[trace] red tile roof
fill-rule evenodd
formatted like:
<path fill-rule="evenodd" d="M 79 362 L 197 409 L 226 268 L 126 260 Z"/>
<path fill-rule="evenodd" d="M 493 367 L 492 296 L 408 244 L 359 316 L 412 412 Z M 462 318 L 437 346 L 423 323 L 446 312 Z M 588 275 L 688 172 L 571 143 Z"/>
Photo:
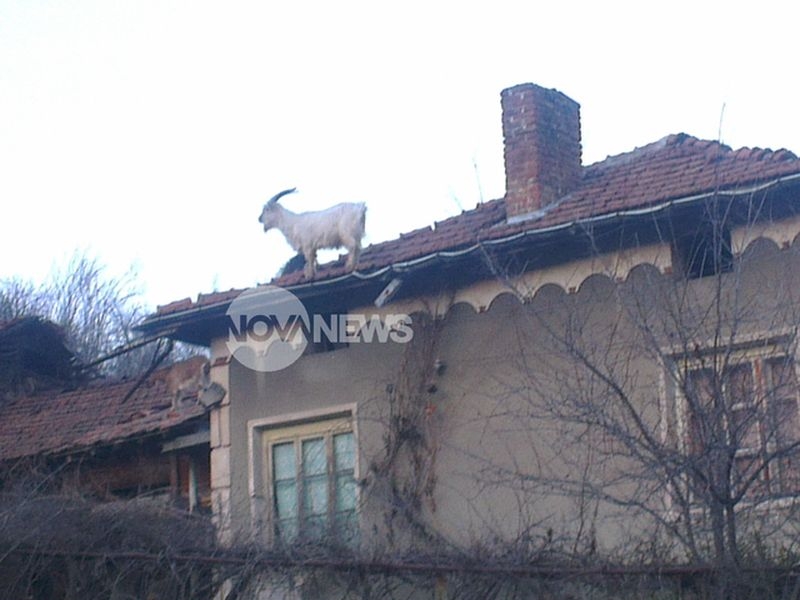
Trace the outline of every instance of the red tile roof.
<path fill-rule="evenodd" d="M 167 368 L 154 372 L 126 401 L 125 396 L 136 385 L 135 381 L 99 384 L 73 391 L 44 393 L 10 399 L 0 400 L 0 460 L 5 461 L 30 456 L 81 450 L 92 446 L 113 444 L 134 437 L 161 432 L 203 415 L 205 410 L 204 406 L 190 400 L 183 401 L 177 410 L 172 407 L 173 394 L 170 389 L 165 375 Z"/>
<path fill-rule="evenodd" d="M 581 185 L 579 189 L 564 198 L 540 219 L 500 228 L 491 235 L 495 238 L 525 229 L 540 229 L 591 217 L 660 204 L 666 201 L 698 195 L 716 190 L 733 190 L 785 176 L 800 173 L 800 160 L 792 153 L 786 150 L 740 149 L 735 151 L 717 142 L 702 140 L 683 134 L 676 134 L 628 153 L 612 157 L 584 168 Z"/>
<path fill-rule="evenodd" d="M 740 149 L 735 151 L 719 142 L 702 140 L 683 134 L 676 134 L 624 154 L 584 167 L 580 187 L 535 217 L 514 223 L 507 223 L 504 199 L 490 201 L 434 225 L 409 232 L 396 239 L 371 245 L 363 250 L 358 265 L 358 272 L 366 273 L 440 252 L 453 251 L 469 247 L 480 241 L 498 239 L 524 231 L 534 231 L 616 212 L 642 208 L 717 190 L 733 190 L 800 172 L 800 159 L 788 150 Z M 199 296 L 196 303 L 187 298 L 158 308 L 159 316 L 228 301 L 244 290 L 235 290 Z M 315 282 L 346 275 L 344 259 L 318 267 Z M 306 282 L 301 271 L 275 278 L 271 284 L 290 287 Z"/>

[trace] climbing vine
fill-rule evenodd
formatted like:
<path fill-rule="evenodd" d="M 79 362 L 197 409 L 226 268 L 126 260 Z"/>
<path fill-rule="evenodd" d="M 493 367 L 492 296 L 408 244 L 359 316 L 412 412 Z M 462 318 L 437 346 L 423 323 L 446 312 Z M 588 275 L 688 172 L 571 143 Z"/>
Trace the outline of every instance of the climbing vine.
<path fill-rule="evenodd" d="M 435 512 L 436 461 L 440 443 L 440 426 L 436 403 L 438 388 L 436 380 L 442 369 L 442 364 L 438 357 L 440 336 L 443 324 L 442 320 L 426 313 L 414 315 L 414 337 L 404 348 L 403 356 L 394 380 L 386 386 L 386 396 L 388 411 L 381 455 L 370 464 L 374 487 L 383 486 L 390 502 L 390 509 L 386 512 L 385 523 L 390 540 L 394 540 L 399 531 L 409 532 L 426 541 L 431 541 L 436 537 L 425 516 Z"/>

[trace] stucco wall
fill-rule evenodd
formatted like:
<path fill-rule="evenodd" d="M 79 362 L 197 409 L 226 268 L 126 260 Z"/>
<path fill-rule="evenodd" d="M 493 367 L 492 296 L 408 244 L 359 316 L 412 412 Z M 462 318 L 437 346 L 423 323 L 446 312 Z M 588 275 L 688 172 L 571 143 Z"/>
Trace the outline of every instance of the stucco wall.
<path fill-rule="evenodd" d="M 381 423 L 372 413 L 373 401 L 385 393 L 386 385 L 392 381 L 403 348 L 393 344 L 353 344 L 347 348 L 305 356 L 288 368 L 274 373 L 261 373 L 248 369 L 234 360 L 230 364 L 231 498 L 232 523 L 234 530 L 251 528 L 251 496 L 248 479 L 250 470 L 250 444 L 258 432 L 248 428 L 248 424 L 276 417 L 292 422 L 305 412 L 356 406 L 356 414 L 361 471 L 364 463 L 363 457 L 374 455 L 381 442 Z M 256 489 L 257 495 L 264 490 Z"/>
<path fill-rule="evenodd" d="M 601 275 L 587 278 L 571 293 L 552 285 L 543 287 L 524 305 L 511 293 L 500 295 L 500 282 L 491 304 L 481 313 L 463 301 L 449 307 L 427 349 L 394 343 L 355 344 L 333 351 L 307 355 L 283 371 L 265 374 L 251 371 L 234 361 L 227 364 L 229 453 L 218 453 L 222 460 L 229 456 L 231 532 L 249 532 L 263 507 L 254 501 L 253 478 L 253 424 L 267 420 L 272 423 L 329 408 L 354 406 L 359 454 L 359 476 L 366 540 L 403 543 L 390 521 L 403 529 L 402 510 L 385 479 L 397 486 L 407 485 L 409 477 L 419 477 L 415 510 L 421 523 L 446 539 L 466 546 L 491 539 L 520 540 L 523 536 L 612 547 L 650 526 L 628 509 L 575 493 L 577 482 L 610 482 L 609 492 L 620 496 L 646 493 L 641 482 L 620 477 L 642 467 L 626 461 L 615 440 L 563 418 L 568 412 L 558 401 L 562 394 L 593 394 L 594 382 L 574 366 L 575 357 L 562 343 L 568 340 L 625 385 L 654 437 L 674 428 L 673 390 L 664 380 L 663 356 L 689 339 L 708 340 L 715 330 L 708 311 L 716 306 L 727 323 L 736 323 L 736 336 L 753 338 L 797 324 L 797 251 L 793 248 L 779 250 L 774 243 L 761 240 L 750 245 L 741 258 L 741 271 L 724 277 L 722 289 L 714 277 L 687 282 L 650 266 L 635 267 L 618 280 Z M 423 370 L 417 399 L 423 406 L 413 422 L 424 442 L 403 444 L 393 465 L 387 464 L 387 432 L 394 426 L 389 405 L 407 373 L 409 352 L 423 352 L 439 369 Z M 676 323 L 685 328 L 682 334 L 669 334 Z M 419 461 L 413 468 L 401 464 Z"/>

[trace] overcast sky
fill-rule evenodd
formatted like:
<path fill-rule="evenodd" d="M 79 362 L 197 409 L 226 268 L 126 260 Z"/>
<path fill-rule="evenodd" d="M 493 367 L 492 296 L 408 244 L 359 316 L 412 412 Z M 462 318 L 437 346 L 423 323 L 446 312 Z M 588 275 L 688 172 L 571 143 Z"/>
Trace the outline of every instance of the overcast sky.
<path fill-rule="evenodd" d="M 0 278 L 16 275 L 39 279 L 76 248 L 86 248 L 119 273 L 135 265 L 152 307 L 189 295 L 268 281 L 293 253 L 278 232 L 263 233 L 257 220 L 263 201 L 281 189 L 297 186 L 301 193 L 285 199 L 287 208 L 306 211 L 342 201 L 363 201 L 368 204 L 367 245 L 455 214 L 504 193 L 499 91 L 525 81 L 559 89 L 581 104 L 585 165 L 681 131 L 738 146 L 785 147 L 800 153 L 797 3 L 665 2 L 369 2 L 102 0 L 0 0 L 0 201 L 5 209 L 0 224 Z"/>

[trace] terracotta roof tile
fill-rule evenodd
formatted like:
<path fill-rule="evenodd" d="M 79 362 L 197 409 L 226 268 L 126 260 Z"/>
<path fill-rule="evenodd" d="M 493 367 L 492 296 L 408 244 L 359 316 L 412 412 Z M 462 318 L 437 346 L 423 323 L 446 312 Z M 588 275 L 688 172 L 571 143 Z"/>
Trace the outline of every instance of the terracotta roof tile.
<path fill-rule="evenodd" d="M 710 192 L 716 189 L 735 189 L 787 175 L 800 173 L 800 160 L 792 153 L 786 150 L 776 151 L 744 148 L 736 151 L 716 142 L 700 140 L 684 134 L 676 134 L 628 153 L 608 158 L 604 161 L 585 167 L 580 188 L 555 205 L 540 218 L 495 228 L 489 237 L 498 237 L 526 229 L 535 230 L 613 212 L 646 207 L 666 201 Z"/>
<path fill-rule="evenodd" d="M 204 304 L 217 304 L 215 303 L 226 301 L 235 297 L 240 294 L 243 290 L 239 289 L 233 289 L 221 292 L 214 292 L 206 294 L 199 294 L 198 298 L 198 302 Z"/>
<path fill-rule="evenodd" d="M 452 251 L 471 246 L 479 240 L 496 239 L 522 231 L 533 231 L 611 213 L 650 206 L 670 200 L 688 197 L 721 189 L 734 189 L 800 172 L 800 160 L 791 151 L 745 148 L 734 151 L 718 142 L 701 140 L 682 133 L 669 136 L 651 144 L 583 168 L 581 185 L 577 190 L 552 205 L 535 218 L 509 224 L 506 220 L 505 202 L 501 199 L 482 203 L 474 209 L 436 223 L 434 227 L 425 227 L 402 234 L 396 239 L 371 245 L 363 249 L 358 266 L 360 272 L 367 273 L 442 251 Z M 199 296 L 197 301 L 187 305 L 185 300 L 159 307 L 158 316 L 230 300 L 243 290 L 232 291 Z M 346 274 L 344 256 L 318 268 L 315 280 L 322 281 Z M 273 279 L 272 284 L 289 287 L 305 282 L 302 272 L 295 272 Z"/>
<path fill-rule="evenodd" d="M 157 312 L 160 314 L 165 314 L 179 311 L 184 310 L 191 308 L 193 303 L 191 298 L 187 297 L 180 300 L 174 301 L 169 303 L 165 305 L 161 305 L 157 306 Z"/>
<path fill-rule="evenodd" d="M 245 287 L 241 289 L 233 289 L 222 292 L 214 292 L 206 294 L 199 294 L 197 301 L 192 301 L 191 298 L 186 298 L 163 305 L 158 305 L 156 313 L 159 315 L 164 315 L 181 312 L 202 306 L 207 306 L 232 299 L 245 291 Z"/>
<path fill-rule="evenodd" d="M 190 400 L 184 401 L 178 409 L 173 409 L 171 392 L 165 375 L 166 369 L 158 370 L 125 401 L 126 396 L 135 384 L 134 381 L 99 384 L 73 391 L 44 393 L 3 400 L 0 404 L 0 460 L 10 460 L 23 457 L 84 449 L 91 446 L 115 443 L 131 437 L 164 431 L 203 415 L 206 411 L 203 406 Z"/>

